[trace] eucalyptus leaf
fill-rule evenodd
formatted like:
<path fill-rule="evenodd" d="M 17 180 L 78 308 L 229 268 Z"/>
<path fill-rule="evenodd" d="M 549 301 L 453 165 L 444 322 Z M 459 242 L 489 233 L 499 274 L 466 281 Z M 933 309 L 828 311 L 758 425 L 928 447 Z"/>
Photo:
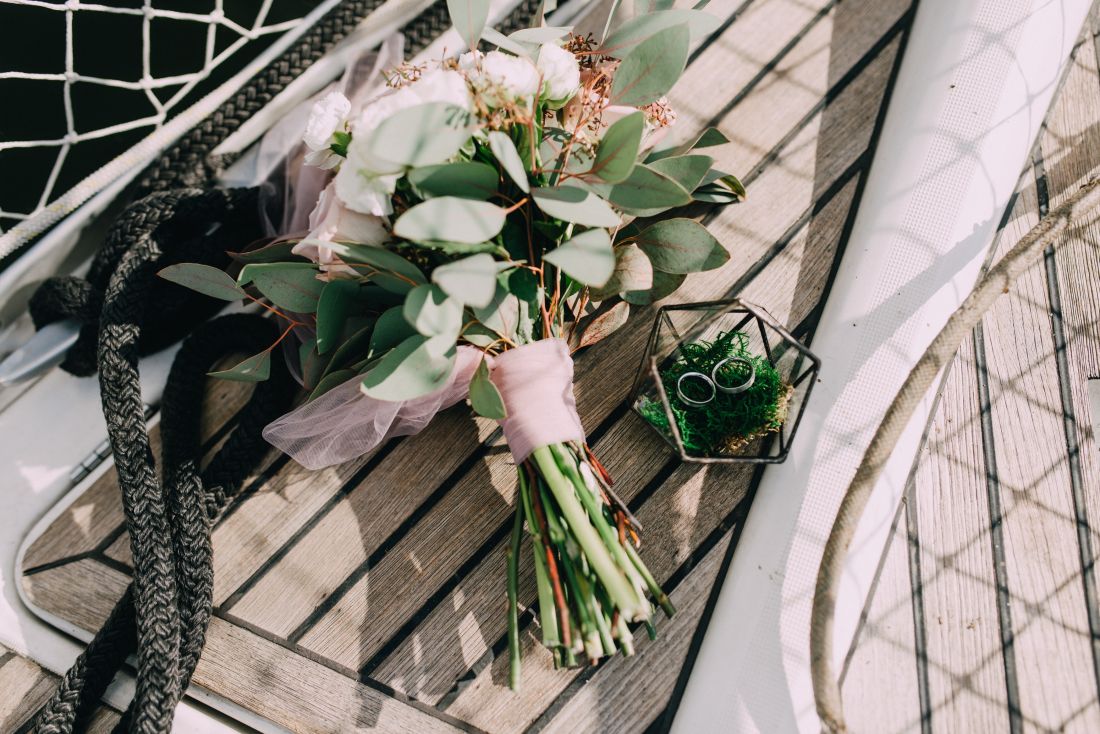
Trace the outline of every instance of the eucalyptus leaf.
<path fill-rule="evenodd" d="M 670 274 L 655 270 L 653 274 L 653 285 L 649 290 L 641 291 L 628 291 L 622 294 L 623 300 L 633 305 L 649 305 L 664 298 L 677 290 L 682 284 L 687 276 L 683 274 Z"/>
<path fill-rule="evenodd" d="M 474 244 L 485 242 L 498 234 L 503 226 L 506 216 L 503 209 L 493 204 L 450 196 L 443 196 L 422 202 L 403 213 L 394 224 L 394 233 L 398 236 L 415 242 L 426 241 L 447 241 Z"/>
<path fill-rule="evenodd" d="M 445 386 L 455 365 L 456 348 L 452 341 L 449 345 L 439 337 L 431 338 L 418 334 L 406 339 L 387 352 L 365 373 L 361 385 L 362 392 L 370 397 L 390 401 L 403 401 L 423 396 Z"/>
<path fill-rule="evenodd" d="M 491 302 L 483 308 L 472 308 L 474 316 L 483 327 L 493 333 L 494 337 L 514 338 L 517 323 L 519 306 L 517 296 L 499 284 Z M 468 339 L 471 335 L 471 329 L 467 329 L 464 333 L 464 337 Z M 537 294 L 537 282 L 534 290 Z"/>
<path fill-rule="evenodd" d="M 368 356 L 373 359 L 378 357 L 409 337 L 416 334 L 416 329 L 404 318 L 404 305 L 392 307 L 383 312 L 379 317 L 370 336 Z"/>
<path fill-rule="evenodd" d="M 692 41 L 698 41 L 712 34 L 721 25 L 721 20 L 715 16 L 695 10 L 659 8 L 652 12 L 637 16 L 625 22 L 607 37 L 601 47 L 602 53 L 619 58 L 626 52 L 640 42 L 650 37 L 659 31 L 672 27 L 686 25 Z"/>
<path fill-rule="evenodd" d="M 685 69 L 688 56 L 690 34 L 685 24 L 671 26 L 658 31 L 635 45 L 623 56 L 614 78 L 610 94 L 610 104 L 619 105 L 642 106 L 652 103 L 665 94 L 672 88 Z"/>
<path fill-rule="evenodd" d="M 473 130 L 469 113 L 455 105 L 443 102 L 430 102 L 401 110 L 383 120 L 371 134 L 364 138 L 365 150 L 363 154 L 367 159 L 389 170 L 380 170 L 376 173 L 396 173 L 407 167 L 418 167 L 442 163 L 456 154 L 469 139 Z"/>
<path fill-rule="evenodd" d="M 328 247 L 346 263 L 358 272 L 362 272 L 380 286 L 392 292 L 405 293 L 416 285 L 426 283 L 427 279 L 418 267 L 399 255 L 384 247 L 335 242 L 327 242 L 323 245 Z"/>
<path fill-rule="evenodd" d="M 316 266 L 311 263 L 260 263 L 245 265 L 238 278 L 238 283 L 242 284 L 253 283 L 257 289 L 277 306 L 298 313 L 312 313 L 316 311 L 319 298 L 326 282 L 317 279 L 319 272 Z"/>
<path fill-rule="evenodd" d="M 428 337 L 449 336 L 452 341 L 457 337 L 462 325 L 462 303 L 456 299 L 449 297 L 441 287 L 434 285 L 420 285 L 408 293 L 403 309 L 404 319 L 421 334 Z"/>
<path fill-rule="evenodd" d="M 497 172 L 493 167 L 484 163 L 469 161 L 462 161 L 412 169 L 406 176 L 420 197 L 424 199 L 441 196 L 455 196 L 472 199 L 483 200 L 487 199 L 497 192 L 499 180 Z"/>
<path fill-rule="evenodd" d="M 670 157 L 648 164 L 649 168 L 672 179 L 687 191 L 691 193 L 701 183 L 713 163 L 713 159 L 709 156 L 700 154 L 692 154 Z"/>
<path fill-rule="evenodd" d="M 452 24 L 469 49 L 475 49 L 487 22 L 490 4 L 490 0 L 447 0 L 447 5 Z"/>
<path fill-rule="evenodd" d="M 324 355 L 339 345 L 346 321 L 352 313 L 364 310 L 370 300 L 357 280 L 335 279 L 324 285 L 318 301 L 316 318 L 317 324 L 317 334 L 316 345 L 318 354 Z"/>
<path fill-rule="evenodd" d="M 316 385 L 326 371 L 329 361 L 319 354 L 316 347 L 317 342 L 315 337 L 304 341 L 298 348 L 299 366 L 304 387 L 311 389 Z"/>
<path fill-rule="evenodd" d="M 541 26 L 521 29 L 514 32 L 510 33 L 508 37 L 519 42 L 539 45 L 556 41 L 566 36 L 573 30 L 573 26 L 564 26 L 560 27 L 548 26 Z"/>
<path fill-rule="evenodd" d="M 693 150 L 725 144 L 730 142 L 729 138 L 717 128 L 711 127 L 706 129 L 695 138 L 685 143 L 679 144 L 674 143 L 660 144 L 650 153 L 645 162 L 649 163 L 672 156 L 686 154 Z"/>
<path fill-rule="evenodd" d="M 607 197 L 613 204 L 631 213 L 638 215 L 651 215 L 670 208 L 690 203 L 691 197 L 689 191 L 668 176 L 642 164 L 637 164 L 626 180 L 611 187 Z"/>
<path fill-rule="evenodd" d="M 576 186 L 561 186 L 550 188 L 533 188 L 531 194 L 538 207 L 549 216 L 562 220 L 592 227 L 614 227 L 621 223 L 621 218 L 608 203 L 595 194 Z"/>
<path fill-rule="evenodd" d="M 533 44 L 522 43 L 503 34 L 491 27 L 486 27 L 482 32 L 482 40 L 494 45 L 517 56 L 530 58 L 537 50 L 537 46 Z"/>
<path fill-rule="evenodd" d="M 325 367 L 322 378 L 330 373 L 340 369 L 348 368 L 352 365 L 368 356 L 370 343 L 373 336 L 373 329 L 375 321 L 372 321 L 344 339 L 332 355 Z M 410 326 L 407 333 L 414 333 Z"/>
<path fill-rule="evenodd" d="M 615 255 L 611 246 L 610 238 L 606 230 L 598 228 L 587 230 L 575 236 L 544 255 L 544 260 L 556 266 L 573 279 L 588 285 L 601 286 L 605 284 L 612 274 L 615 266 Z"/>
<path fill-rule="evenodd" d="M 618 120 L 608 127 L 600 142 L 592 168 L 592 172 L 604 181 L 610 183 L 615 183 L 625 180 L 630 174 L 636 164 L 645 125 L 645 114 L 639 110 Z"/>
<path fill-rule="evenodd" d="M 236 262 L 247 263 L 282 262 L 296 258 L 305 259 L 291 252 L 298 243 L 297 239 L 288 239 L 280 238 L 264 246 L 242 252 L 226 252 Z"/>
<path fill-rule="evenodd" d="M 528 193 L 530 188 L 525 167 L 512 139 L 505 132 L 491 131 L 488 135 L 489 144 L 493 154 L 504 170 L 508 175 L 523 192 Z"/>
<path fill-rule="evenodd" d="M 624 325 L 629 317 L 630 309 L 629 305 L 624 301 L 620 301 L 606 310 L 597 314 L 585 328 L 579 340 L 578 348 L 587 347 L 599 342 Z"/>
<path fill-rule="evenodd" d="M 503 399 L 497 387 L 491 380 L 486 359 L 481 359 L 471 379 L 469 389 L 469 395 L 471 406 L 476 413 L 486 418 L 497 420 L 503 420 L 508 416 Z"/>
<path fill-rule="evenodd" d="M 483 253 L 474 255 L 436 267 L 432 273 L 432 279 L 447 295 L 461 303 L 476 308 L 486 307 L 492 301 L 496 292 L 498 270 L 497 263 L 492 256 Z"/>
<path fill-rule="evenodd" d="M 466 243 L 443 241 L 426 241 L 415 242 L 410 244 L 426 249 L 433 250 L 452 255 L 458 255 L 482 253 L 498 254 L 505 258 L 508 252 L 494 242 Z"/>
<path fill-rule="evenodd" d="M 636 243 L 649 258 L 655 270 L 673 274 L 686 274 L 720 267 L 729 257 L 728 253 L 703 225 L 693 220 L 684 218 L 673 218 L 654 223 L 637 235 Z"/>
<path fill-rule="evenodd" d="M 508 280 L 508 287 L 511 293 L 521 300 L 526 301 L 532 301 L 536 300 L 538 296 L 539 282 L 537 277 L 534 272 L 526 268 L 519 268 L 509 275 Z"/>
<path fill-rule="evenodd" d="M 628 244 L 615 247 L 615 266 L 612 275 L 602 287 L 592 289 L 590 296 L 597 301 L 601 301 L 616 295 L 629 291 L 642 291 L 649 290 L 653 283 L 653 268 L 649 259 L 636 245 Z"/>
<path fill-rule="evenodd" d="M 167 266 L 158 272 L 158 276 L 166 280 L 186 287 L 207 296 L 226 301 L 235 301 L 245 297 L 245 292 L 224 270 L 206 265 L 194 263 L 180 263 Z"/>
<path fill-rule="evenodd" d="M 208 373 L 208 376 L 227 380 L 245 382 L 260 382 L 269 378 L 271 365 L 271 350 L 269 349 L 249 357 L 230 369 Z"/>

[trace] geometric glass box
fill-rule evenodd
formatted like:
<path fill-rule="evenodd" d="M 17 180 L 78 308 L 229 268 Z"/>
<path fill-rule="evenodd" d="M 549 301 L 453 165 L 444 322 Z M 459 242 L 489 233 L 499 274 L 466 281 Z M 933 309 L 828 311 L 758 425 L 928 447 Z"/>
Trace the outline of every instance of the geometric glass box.
<path fill-rule="evenodd" d="M 786 459 L 820 368 L 820 360 L 761 307 L 737 298 L 719 301 L 661 306 L 632 391 L 632 407 L 687 463 L 779 463 Z"/>

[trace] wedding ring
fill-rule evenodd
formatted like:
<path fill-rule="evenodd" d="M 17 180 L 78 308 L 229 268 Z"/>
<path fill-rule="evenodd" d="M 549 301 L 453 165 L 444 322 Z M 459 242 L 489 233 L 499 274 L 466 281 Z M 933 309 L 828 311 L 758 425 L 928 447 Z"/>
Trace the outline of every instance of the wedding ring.
<path fill-rule="evenodd" d="M 716 396 L 716 387 L 712 380 L 706 374 L 699 372 L 686 372 L 679 377 L 676 384 L 677 394 L 680 399 L 685 403 L 692 406 L 702 406 L 714 400 Z M 704 399 L 698 400 L 688 397 L 683 390 L 683 382 L 689 378 L 693 378 L 700 381 L 709 388 L 710 394 Z"/>
<path fill-rule="evenodd" d="M 754 383 L 756 375 L 755 367 L 751 361 L 747 359 L 739 357 L 728 357 L 717 363 L 712 370 L 710 378 L 716 390 L 720 391 L 727 394 L 735 394 L 743 392 L 749 389 Z M 748 367 L 749 371 L 748 377 L 741 383 L 736 385 L 726 386 L 722 385 L 720 381 L 720 369 L 727 364 L 742 364 Z"/>

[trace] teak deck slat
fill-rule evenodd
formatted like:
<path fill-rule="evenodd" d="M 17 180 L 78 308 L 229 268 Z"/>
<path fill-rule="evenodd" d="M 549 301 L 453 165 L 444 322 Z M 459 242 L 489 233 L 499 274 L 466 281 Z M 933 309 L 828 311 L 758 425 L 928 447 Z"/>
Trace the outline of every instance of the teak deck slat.
<path fill-rule="evenodd" d="M 969 339 L 960 350 L 944 382 L 937 412 L 928 431 L 927 445 L 921 456 L 910 493 L 908 511 L 916 516 L 923 618 L 927 628 L 924 673 L 927 678 L 932 730 L 954 731 L 971 727 L 983 731 L 1005 731 L 1008 726 L 1008 710 L 1005 692 L 1005 677 L 996 594 L 988 576 L 993 560 L 986 466 L 982 448 L 979 393 L 973 343 Z M 918 667 L 914 660 L 908 663 L 915 671 Z"/>
<path fill-rule="evenodd" d="M 917 730 L 922 712 L 918 696 L 917 669 L 913 661 L 915 645 L 911 588 L 908 581 L 907 530 L 903 510 L 894 528 L 881 571 L 881 578 L 861 626 L 854 650 L 843 671 L 841 683 L 844 709 L 851 731 L 890 734 Z"/>
<path fill-rule="evenodd" d="M 23 729 L 37 711 L 50 698 L 60 679 L 27 658 L 0 646 L 0 734 L 9 734 Z M 97 708 L 89 719 L 85 730 L 86 734 L 108 734 L 121 717 L 118 712 L 105 705 Z"/>
<path fill-rule="evenodd" d="M 354 462 L 312 473 L 291 462 L 271 459 L 258 477 L 255 493 L 238 503 L 214 530 L 216 612 L 195 683 L 294 730 L 448 728 L 454 725 L 495 732 L 521 729 L 635 731 L 670 719 L 676 689 L 688 671 L 721 562 L 751 501 L 759 469 L 681 466 L 625 402 L 655 310 L 636 307 L 627 326 L 576 359 L 577 405 L 592 442 L 647 528 L 642 554 L 681 609 L 673 620 L 658 620 L 659 639 L 651 644 L 638 632 L 638 659 L 611 661 L 594 670 L 552 670 L 529 611 L 523 615 L 524 676 L 519 694 L 505 687 L 504 545 L 514 493 L 515 471 L 495 424 L 474 417 L 462 406 L 447 410 L 419 435 L 393 441 Z M 870 8 L 829 0 L 714 0 L 707 11 L 730 19 L 717 36 L 702 42 L 673 97 L 684 139 L 708 124 L 718 125 L 733 142 L 711 150 L 719 167 L 741 175 L 750 188 L 748 202 L 707 215 L 712 232 L 731 250 L 731 261 L 719 271 L 689 278 L 676 301 L 704 300 L 743 292 L 808 339 L 854 212 L 911 7 L 910 0 L 888 0 Z M 126 540 L 105 532 L 90 555 L 63 561 L 25 577 L 24 584 L 36 604 L 86 630 L 95 626 L 125 582 Z M 527 562 L 519 591 L 525 604 L 535 601 Z M 74 518 L 66 517 L 45 534 L 69 533 Z M 88 579 L 99 579 L 100 592 L 85 589 Z M 94 501 L 118 503 L 108 491 Z M 385 717 L 362 716 L 381 707 Z"/>

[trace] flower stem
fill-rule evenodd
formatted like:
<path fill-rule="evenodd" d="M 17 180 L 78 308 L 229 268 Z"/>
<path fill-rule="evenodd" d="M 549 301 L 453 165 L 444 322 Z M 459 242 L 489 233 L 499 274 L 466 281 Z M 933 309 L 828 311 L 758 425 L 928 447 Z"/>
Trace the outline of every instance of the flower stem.
<path fill-rule="evenodd" d="M 640 587 L 644 584 L 644 580 L 638 573 L 619 540 L 617 532 L 608 522 L 604 515 L 604 507 L 597 501 L 597 497 L 585 482 L 579 471 L 576 461 L 564 446 L 558 445 L 551 447 L 559 468 L 577 489 L 577 494 L 599 536 L 615 562 L 637 590 L 636 594 L 645 607 L 643 616 L 634 616 L 623 610 L 630 621 L 638 621 L 649 616 L 649 608 L 640 595 Z"/>
<path fill-rule="evenodd" d="M 649 615 L 649 605 L 629 582 L 623 569 L 619 567 L 596 531 L 584 508 L 578 500 L 578 494 L 589 492 L 584 485 L 578 487 L 563 475 L 556 462 L 551 447 L 540 447 L 533 452 L 532 457 L 540 473 L 558 504 L 568 525 L 596 574 L 607 590 L 609 597 L 622 614 L 631 620 L 647 619 Z"/>
<path fill-rule="evenodd" d="M 511 544 L 508 551 L 508 581 L 507 588 L 509 609 L 508 630 L 510 661 L 509 682 L 511 690 L 518 691 L 520 683 L 521 663 L 519 636 L 518 605 L 518 560 L 520 544 L 522 539 L 524 511 L 522 502 L 516 502 L 515 517 L 511 538 Z"/>

